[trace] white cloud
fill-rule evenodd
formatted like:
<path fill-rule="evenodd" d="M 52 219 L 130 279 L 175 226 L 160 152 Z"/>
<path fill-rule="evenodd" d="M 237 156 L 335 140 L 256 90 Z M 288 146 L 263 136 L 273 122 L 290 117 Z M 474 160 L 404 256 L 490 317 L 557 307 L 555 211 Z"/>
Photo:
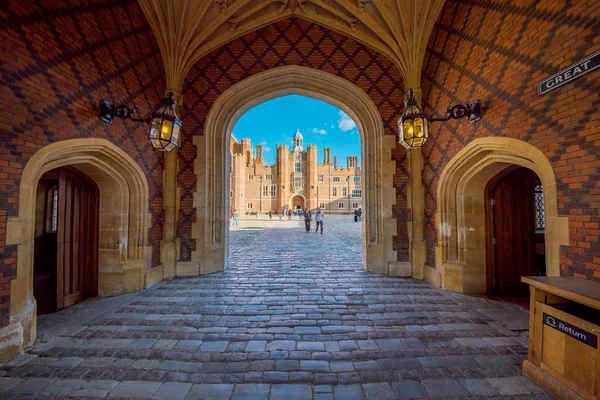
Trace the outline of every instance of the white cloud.
<path fill-rule="evenodd" d="M 327 131 L 324 129 L 313 128 L 311 132 L 314 133 L 318 134 L 323 135 L 327 134 Z"/>
<path fill-rule="evenodd" d="M 271 150 L 272 149 L 268 146 L 267 145 L 267 141 L 265 140 L 260 143 L 263 147 L 263 152 L 267 152 Z"/>
<path fill-rule="evenodd" d="M 354 121 L 344 112 L 340 110 L 339 113 L 340 118 L 338 121 L 338 128 L 344 132 L 352 130 L 356 128 L 356 125 Z"/>

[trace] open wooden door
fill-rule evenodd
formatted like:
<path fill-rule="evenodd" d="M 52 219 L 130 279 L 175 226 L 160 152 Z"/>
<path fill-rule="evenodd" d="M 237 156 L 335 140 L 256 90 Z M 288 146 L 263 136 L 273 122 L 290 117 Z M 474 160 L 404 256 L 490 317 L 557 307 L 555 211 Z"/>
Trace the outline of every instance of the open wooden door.
<path fill-rule="evenodd" d="M 99 201 L 99 195 L 97 187 L 94 182 L 80 172 L 70 168 L 63 168 L 59 169 L 58 202 L 57 259 L 57 310 L 68 307 L 89 297 L 97 295 L 98 231 Z"/>
<path fill-rule="evenodd" d="M 490 182 L 487 190 L 489 207 L 488 212 L 488 243 L 487 247 L 488 251 L 487 295 L 507 297 L 527 297 L 529 293 L 528 286 L 521 283 L 521 276 L 537 276 L 536 259 L 536 236 L 535 187 L 539 179 L 533 171 L 525 168 L 516 168 L 509 170 Z"/>

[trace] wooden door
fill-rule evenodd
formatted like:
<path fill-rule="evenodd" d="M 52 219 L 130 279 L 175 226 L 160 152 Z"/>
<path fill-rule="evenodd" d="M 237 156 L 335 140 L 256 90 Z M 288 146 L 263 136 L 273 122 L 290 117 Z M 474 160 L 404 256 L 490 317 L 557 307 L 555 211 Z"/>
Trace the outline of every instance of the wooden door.
<path fill-rule="evenodd" d="M 98 226 L 98 188 L 88 177 L 73 169 L 67 168 L 61 168 L 59 172 L 59 198 L 57 246 L 57 310 L 68 307 L 89 297 L 97 295 Z"/>
<path fill-rule="evenodd" d="M 536 270 L 535 204 L 535 186 L 538 179 L 534 172 L 525 168 L 517 168 L 509 171 L 496 180 L 488 191 L 489 198 L 487 203 L 491 205 L 491 216 L 487 221 L 492 224 L 488 237 L 488 255 L 487 288 L 488 295 L 507 297 L 527 297 L 529 292 L 527 285 L 521 283 L 521 276 L 528 276 L 537 275 Z"/>

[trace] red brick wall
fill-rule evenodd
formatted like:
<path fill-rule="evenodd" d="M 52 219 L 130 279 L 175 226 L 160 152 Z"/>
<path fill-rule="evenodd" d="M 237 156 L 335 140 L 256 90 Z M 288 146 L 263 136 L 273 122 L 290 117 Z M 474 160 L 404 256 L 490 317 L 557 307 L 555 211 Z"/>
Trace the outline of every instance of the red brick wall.
<path fill-rule="evenodd" d="M 600 127 L 600 71 L 593 72 L 543 96 L 537 95 L 537 82 L 553 74 L 600 49 L 600 3 L 596 0 L 549 0 L 545 1 L 503 0 L 448 0 L 431 35 L 425 60 L 422 87 L 426 111 L 439 115 L 450 105 L 480 99 L 483 105 L 483 120 L 472 126 L 465 120 L 434 124 L 431 128 L 431 140 L 424 147 L 425 164 L 424 175 L 426 194 L 426 238 L 428 246 L 428 265 L 435 266 L 434 253 L 437 238 L 435 220 L 438 177 L 446 164 L 458 151 L 475 138 L 492 135 L 516 138 L 529 142 L 545 153 L 553 166 L 557 181 L 559 216 L 569 216 L 570 245 L 561 248 L 561 274 L 600 280 L 600 218 L 597 211 L 600 206 Z"/>
<path fill-rule="evenodd" d="M 137 161 L 145 172 L 149 184 L 151 201 L 149 207 L 153 213 L 150 242 L 153 246 L 153 265 L 159 264 L 159 243 L 162 236 L 163 215 L 162 196 L 162 156 L 147 145 L 145 125 L 116 119 L 111 126 L 98 119 L 98 103 L 101 98 L 135 106 L 143 115 L 158 105 L 164 89 L 164 74 L 161 57 L 153 34 L 135 0 L 115 2 L 109 0 L 89 1 L 25 1 L 9 0 L 0 6 L 0 318 L 0 327 L 8 324 L 10 281 L 16 274 L 16 246 L 5 246 L 7 217 L 18 216 L 18 192 L 21 173 L 26 163 L 37 150 L 50 143 L 71 138 L 86 137 L 106 138 L 117 145 Z"/>
<path fill-rule="evenodd" d="M 181 204 L 179 212 L 178 235 L 181 240 L 181 260 L 188 260 L 195 244 L 191 237 L 191 225 L 195 220 L 195 211 L 193 207 L 193 196 L 196 186 L 193 163 L 197 153 L 190 134 L 202 136 L 205 119 L 212 105 L 219 95 L 232 85 L 252 75 L 272 68 L 289 65 L 298 65 L 317 69 L 345 78 L 365 91 L 379 108 L 387 135 L 395 135 L 397 119 L 401 110 L 404 90 L 399 71 L 386 57 L 345 36 L 304 20 L 294 18 L 283 20 L 248 34 L 214 51 L 198 61 L 189 74 L 185 83 L 183 109 L 184 133 L 180 153 L 180 167 L 179 184 L 181 188 Z M 406 189 L 408 178 L 405 159 L 406 151 L 399 146 L 392 152 L 397 165 L 394 185 L 397 189 L 397 202 L 393 212 L 398 222 L 398 234 L 394 242 L 400 260 L 408 260 Z"/>

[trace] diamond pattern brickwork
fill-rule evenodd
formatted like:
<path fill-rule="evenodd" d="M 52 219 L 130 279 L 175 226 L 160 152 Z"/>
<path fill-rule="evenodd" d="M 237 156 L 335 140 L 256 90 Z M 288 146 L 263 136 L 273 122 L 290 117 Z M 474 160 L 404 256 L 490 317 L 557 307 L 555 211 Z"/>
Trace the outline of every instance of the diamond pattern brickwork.
<path fill-rule="evenodd" d="M 424 146 L 425 232 L 428 248 L 428 265 L 435 265 L 435 248 L 437 237 L 435 219 L 438 178 L 448 161 L 472 139 L 491 135 L 515 138 L 531 143 L 545 153 L 554 168 L 557 181 L 559 215 L 569 217 L 570 245 L 561 249 L 561 274 L 600 280 L 600 233 L 599 226 L 600 188 L 598 150 L 600 143 L 600 71 L 593 72 L 543 96 L 537 95 L 537 83 L 600 49 L 600 3 L 596 1 L 520 1 L 448 0 L 430 38 L 423 75 L 423 98 L 427 112 L 439 114 L 452 104 L 481 99 L 483 104 L 483 120 L 472 126 L 465 120 L 433 124 L 429 142 Z"/>
<path fill-rule="evenodd" d="M 196 149 L 192 142 L 192 135 L 202 135 L 206 117 L 212 105 L 219 95 L 234 84 L 252 75 L 272 68 L 290 65 L 309 67 L 340 76 L 364 90 L 379 108 L 384 124 L 386 135 L 394 135 L 398 116 L 402 106 L 404 90 L 399 71 L 389 59 L 350 38 L 317 25 L 297 18 L 289 18 L 260 29 L 235 40 L 202 58 L 190 72 L 185 83 L 182 117 L 185 121 L 183 138 L 179 154 L 181 199 L 178 226 L 178 236 L 181 241 L 181 260 L 188 260 L 196 245 L 191 238 L 191 227 L 195 220 L 195 210 L 193 206 L 193 193 L 197 190 L 193 164 L 196 157 Z M 397 201 L 393 212 L 398 224 L 398 234 L 393 242 L 400 260 L 408 260 L 406 188 L 408 181 L 405 156 L 407 152 L 399 146 L 391 153 L 397 165 L 393 184 L 397 191 Z"/>
<path fill-rule="evenodd" d="M 164 90 L 164 76 L 161 57 L 153 34 L 135 0 L 120 1 L 98 0 L 93 2 L 48 0 L 41 2 L 7 1 L 0 8 L 0 175 L 0 327 L 8 325 L 9 315 L 10 281 L 16 276 L 16 246 L 5 246 L 7 218 L 18 216 L 19 181 L 23 169 L 30 157 L 41 147 L 60 140 L 85 137 L 105 138 L 117 145 L 139 163 L 148 180 L 152 221 L 150 232 L 150 243 L 153 247 L 152 264 L 159 265 L 163 220 L 162 177 L 162 155 L 152 150 L 147 141 L 146 125 L 117 119 L 111 126 L 98 119 L 98 103 L 101 98 L 134 106 L 143 114 L 151 111 L 159 102 Z"/>

